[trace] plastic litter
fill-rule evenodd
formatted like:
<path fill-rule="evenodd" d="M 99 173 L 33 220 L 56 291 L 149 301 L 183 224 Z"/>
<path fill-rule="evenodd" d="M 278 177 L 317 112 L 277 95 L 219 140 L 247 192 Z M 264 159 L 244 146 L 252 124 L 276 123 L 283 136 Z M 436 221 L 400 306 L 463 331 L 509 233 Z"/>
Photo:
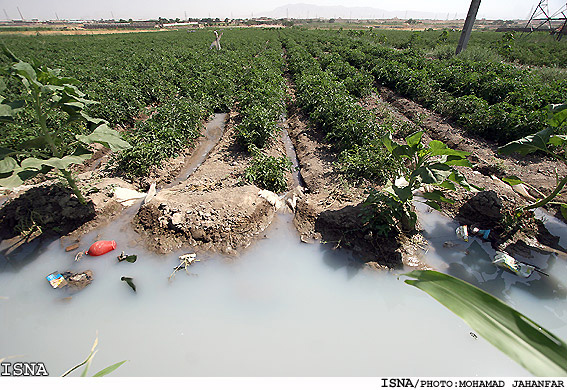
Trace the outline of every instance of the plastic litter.
<path fill-rule="evenodd" d="M 484 230 L 473 227 L 471 230 L 472 234 L 480 236 L 485 240 L 488 240 L 491 230 L 489 229 Z"/>
<path fill-rule="evenodd" d="M 455 232 L 456 232 L 457 237 L 458 237 L 466 242 L 470 241 L 469 240 L 468 230 L 468 226 L 466 225 L 462 225 L 457 228 Z"/>
<path fill-rule="evenodd" d="M 67 282 L 64 277 L 60 273 L 56 272 L 49 274 L 46 278 L 53 288 L 59 288 L 63 287 L 67 285 Z"/>
<path fill-rule="evenodd" d="M 90 256 L 99 256 L 107 253 L 115 249 L 117 245 L 115 241 L 113 240 L 111 241 L 98 241 L 92 244 L 91 246 L 86 253 Z"/>
<path fill-rule="evenodd" d="M 530 276 L 536 268 L 535 266 L 529 265 L 518 261 L 506 253 L 497 251 L 493 263 L 494 264 L 500 267 L 508 270 L 514 273 L 519 276 L 526 278 Z"/>

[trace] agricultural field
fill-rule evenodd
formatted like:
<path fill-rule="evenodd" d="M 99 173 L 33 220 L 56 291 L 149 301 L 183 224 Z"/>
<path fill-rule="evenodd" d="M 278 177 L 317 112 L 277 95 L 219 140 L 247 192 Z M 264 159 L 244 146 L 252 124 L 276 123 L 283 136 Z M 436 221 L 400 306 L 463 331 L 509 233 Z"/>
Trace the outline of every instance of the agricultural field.
<path fill-rule="evenodd" d="M 432 266 L 423 252 L 430 238 L 424 220 L 435 209 L 452 222 L 489 231 L 484 239 L 491 250 L 528 258 L 533 250 L 567 257 L 566 250 L 533 211 L 538 209 L 567 222 L 567 41 L 558 42 L 540 33 L 525 36 L 483 31 L 474 32 L 467 50 L 457 57 L 452 54 L 460 33 L 454 31 L 319 30 L 300 28 L 270 29 L 226 29 L 215 47 L 213 29 L 123 34 L 72 36 L 2 36 L 0 142 L 0 252 L 5 259 L 17 258 L 30 245 L 54 236 L 69 244 L 124 217 L 143 248 L 164 256 L 188 247 L 199 253 L 216 253 L 236 257 L 259 239 L 284 209 L 292 216 L 299 243 L 323 242 L 353 254 L 357 267 L 386 271 L 405 270 L 425 284 Z M 561 359 L 553 357 L 558 373 L 567 372 Z M 483 288 L 471 278 L 455 273 L 458 278 Z M 415 207 L 421 201 L 426 211 Z"/>

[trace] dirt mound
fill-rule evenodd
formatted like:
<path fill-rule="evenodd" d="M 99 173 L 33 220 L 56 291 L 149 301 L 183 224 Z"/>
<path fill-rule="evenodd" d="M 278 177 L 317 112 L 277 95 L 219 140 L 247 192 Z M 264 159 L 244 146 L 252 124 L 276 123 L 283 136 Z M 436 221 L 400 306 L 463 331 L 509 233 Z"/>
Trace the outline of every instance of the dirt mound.
<path fill-rule="evenodd" d="M 262 196 L 259 188 L 242 182 L 242 175 L 251 158 L 248 154 L 244 153 L 234 138 L 234 124 L 232 120 L 227 123 L 225 133 L 205 161 L 188 179 L 177 185 L 160 191 L 150 202 L 142 206 L 134 220 L 137 231 L 145 236 L 147 245 L 153 250 L 164 254 L 185 246 L 191 246 L 198 249 L 234 254 L 237 249 L 249 246 L 254 237 L 268 226 L 274 217 L 276 207 Z M 274 155 L 281 155 L 286 152 L 281 140 L 277 139 L 267 153 Z"/>
<path fill-rule="evenodd" d="M 91 201 L 85 205 L 81 204 L 73 194 L 71 190 L 59 183 L 55 184 L 33 187 L 20 195 L 16 198 L 9 201 L 0 209 L 0 239 L 12 238 L 18 235 L 28 233 L 34 235 L 64 235 L 76 229 L 85 223 L 94 219 L 96 215 L 94 205 Z"/>

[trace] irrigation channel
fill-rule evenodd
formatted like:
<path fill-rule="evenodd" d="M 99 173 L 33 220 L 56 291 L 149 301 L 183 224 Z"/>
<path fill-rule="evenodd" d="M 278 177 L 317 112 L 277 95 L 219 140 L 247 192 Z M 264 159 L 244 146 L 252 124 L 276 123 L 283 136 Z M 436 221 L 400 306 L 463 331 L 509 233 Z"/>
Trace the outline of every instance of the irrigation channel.
<path fill-rule="evenodd" d="M 117 361 L 129 360 L 112 375 L 125 376 L 503 376 L 528 376 L 528 372 L 480 337 L 475 337 L 466 323 L 423 292 L 403 283 L 403 271 L 377 272 L 361 268 L 348 252 L 331 249 L 330 245 L 301 243 L 290 214 L 278 214 L 262 238 L 236 258 L 215 254 L 201 255 L 188 274 L 181 269 L 170 281 L 169 277 L 185 250 L 167 255 L 158 255 L 144 250 L 129 223 L 137 205 L 131 207 L 114 223 L 82 237 L 84 242 L 110 238 L 118 243 L 116 250 L 100 257 L 85 257 L 78 263 L 56 240 L 28 254 L 24 265 L 16 268 L 6 261 L 0 262 L 0 357 L 21 354 L 20 361 L 44 362 L 50 375 L 59 375 L 86 357 L 97 334 L 99 338 L 98 352 L 91 366 L 91 374 Z M 489 260 L 495 253 L 489 245 L 473 237 L 468 243 L 459 242 L 454 232 L 457 225 L 443 215 L 420 208 L 420 220 L 430 245 L 423 255 L 425 261 L 434 268 L 463 278 L 491 292 L 562 338 L 567 339 L 566 291 L 561 282 L 567 279 L 567 259 L 546 255 L 530 259 L 552 276 L 546 277 L 535 273 L 526 280 L 496 269 Z M 53 290 L 44 277 L 55 270 L 81 271 L 87 268 L 93 271 L 95 278 L 90 286 L 70 296 L 62 290 Z M 561 245 L 567 245 L 567 228 L 552 217 L 541 214 L 554 234 L 562 234 Z M 122 251 L 139 255 L 137 263 L 117 262 L 116 256 Z M 189 175 L 204 159 L 209 151 L 200 150 L 201 158 L 185 170 Z M 121 280 L 122 275 L 132 277 L 137 287 L 136 293 Z M 443 243 L 454 240 L 458 245 L 447 249 Z"/>

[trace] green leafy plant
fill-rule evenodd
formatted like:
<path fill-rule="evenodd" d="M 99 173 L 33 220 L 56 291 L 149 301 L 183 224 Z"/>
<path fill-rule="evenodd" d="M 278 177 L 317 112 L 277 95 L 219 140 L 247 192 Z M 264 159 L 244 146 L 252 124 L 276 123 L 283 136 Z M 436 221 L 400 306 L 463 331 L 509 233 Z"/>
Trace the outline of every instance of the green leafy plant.
<path fill-rule="evenodd" d="M 567 104 L 549 106 L 549 110 L 548 127 L 539 132 L 509 143 L 498 149 L 499 154 L 508 155 L 514 153 L 525 155 L 536 152 L 542 152 L 567 165 L 567 135 L 561 134 L 557 134 L 559 129 L 567 124 Z M 545 196 L 542 193 L 542 198 L 528 205 L 518 209 L 516 213 L 521 214 L 525 211 L 551 204 L 559 205 L 564 218 L 567 219 L 567 204 L 553 201 L 563 190 L 567 182 L 567 175 L 562 178 L 556 177 L 556 187 L 549 195 Z M 516 177 L 503 178 L 511 185 L 526 184 Z"/>
<path fill-rule="evenodd" d="M 98 335 L 94 342 L 90 352 L 86 359 L 82 362 L 76 365 L 60 376 L 65 377 L 74 371 L 83 366 L 85 367 L 81 375 L 81 377 L 87 376 L 91 363 L 94 357 L 98 350 L 94 349 L 98 346 Z M 93 377 L 102 377 L 107 375 L 114 371 L 127 361 L 125 360 L 120 362 L 113 364 L 107 367 L 93 375 Z"/>
<path fill-rule="evenodd" d="M 86 106 L 95 102 L 85 99 L 84 95 L 77 87 L 78 81 L 72 78 L 60 76 L 60 71 L 18 60 L 6 47 L 3 47 L 4 53 L 14 64 L 7 69 L 10 76 L 20 80 L 25 92 L 24 100 L 9 101 L 0 95 L 0 121 L 15 123 L 18 118 L 17 114 L 28 105 L 33 110 L 36 124 L 39 128 L 38 136 L 19 145 L 14 149 L 8 148 L 0 148 L 0 186 L 13 187 L 20 185 L 26 180 L 40 173 L 45 173 L 55 168 L 65 179 L 81 203 L 87 203 L 69 169 L 74 164 L 80 164 L 92 156 L 92 152 L 87 148 L 89 144 L 97 142 L 115 151 L 127 149 L 131 146 L 120 138 L 119 134 L 108 126 L 102 119 L 92 118 L 83 111 Z M 48 125 L 48 116 L 66 115 L 67 119 L 62 127 L 55 126 L 51 129 Z M 73 130 L 70 124 L 85 124 L 85 130 L 91 130 L 90 134 L 72 133 L 74 140 L 68 141 L 68 132 Z M 0 85 L 0 92 L 6 88 L 3 81 Z"/>
<path fill-rule="evenodd" d="M 405 172 L 401 172 L 404 180 L 391 181 L 380 191 L 371 191 L 364 204 L 370 213 L 365 215 L 365 222 L 372 224 L 378 223 L 380 225 L 387 224 L 386 231 L 396 222 L 400 224 L 403 231 L 414 231 L 417 221 L 417 215 L 413 209 L 414 191 L 425 185 L 434 187 L 433 191 L 423 191 L 421 196 L 425 199 L 424 203 L 435 209 L 440 209 L 440 203 L 454 203 L 451 199 L 447 198 L 444 191 L 456 189 L 456 184 L 468 190 L 473 190 L 477 188 L 470 185 L 466 180 L 453 166 L 461 166 L 472 167 L 466 157 L 469 153 L 448 148 L 442 141 L 433 140 L 427 146 L 422 143 L 423 132 L 419 131 L 405 138 L 406 144 L 398 144 L 392 140 L 391 134 L 387 134 L 382 140 L 386 148 L 405 168 Z"/>
<path fill-rule="evenodd" d="M 253 183 L 259 187 L 265 189 L 278 193 L 285 191 L 287 187 L 285 172 L 291 172 L 293 164 L 284 156 L 276 157 L 267 155 L 257 148 L 251 147 L 253 158 L 250 166 L 246 168 L 243 178 L 246 182 Z"/>
<path fill-rule="evenodd" d="M 567 375 L 567 344 L 544 328 L 498 299 L 474 286 L 457 278 L 435 271 L 420 271 L 416 270 L 405 275 L 411 278 L 404 282 L 418 288 L 427 293 L 460 317 L 471 326 L 478 335 L 483 337 L 500 350 L 535 375 L 542 376 L 562 377 Z"/>

